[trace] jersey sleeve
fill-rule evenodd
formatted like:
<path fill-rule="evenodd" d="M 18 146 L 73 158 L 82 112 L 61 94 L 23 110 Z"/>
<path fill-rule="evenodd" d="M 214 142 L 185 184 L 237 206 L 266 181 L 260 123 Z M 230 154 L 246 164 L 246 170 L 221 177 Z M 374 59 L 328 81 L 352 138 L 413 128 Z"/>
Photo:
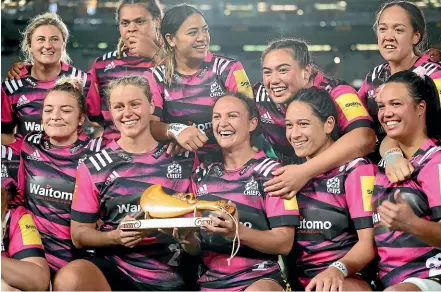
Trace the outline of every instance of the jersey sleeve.
<path fill-rule="evenodd" d="M 345 181 L 345 185 L 346 199 L 350 215 L 354 223 L 356 229 L 373 228 L 372 213 L 372 198 L 377 167 L 373 164 L 363 164 L 355 167 L 348 175 Z"/>
<path fill-rule="evenodd" d="M 95 223 L 99 216 L 100 202 L 99 195 L 99 191 L 94 184 L 92 176 L 89 170 L 83 161 L 78 168 L 76 176 L 76 181 L 73 199 L 72 201 L 71 218 L 73 220 L 82 223 Z"/>
<path fill-rule="evenodd" d="M 1 133 L 12 134 L 16 124 L 14 117 L 14 113 L 12 109 L 11 103 L 2 86 L 1 91 Z"/>
<path fill-rule="evenodd" d="M 103 120 L 103 116 L 101 114 L 101 98 L 99 92 L 98 83 L 95 69 L 94 65 L 87 74 L 87 78 L 86 85 L 84 89 L 84 93 L 86 97 L 86 101 L 88 112 L 88 116 L 91 121 L 95 122 L 99 122 Z"/>
<path fill-rule="evenodd" d="M 418 182 L 428 199 L 428 204 L 431 209 L 433 218 L 436 220 L 441 220 L 441 155 L 437 152 L 437 156 L 431 159 L 431 161 L 426 164 L 420 172 L 417 178 Z"/>
<path fill-rule="evenodd" d="M 331 95 L 335 102 L 337 108 L 338 114 L 338 123 L 341 134 L 345 134 L 357 128 L 365 127 L 374 128 L 374 123 L 367 110 L 366 106 L 359 97 L 354 89 L 350 86 L 346 84 L 342 84 L 337 86 L 331 91 Z"/>
<path fill-rule="evenodd" d="M 160 67 L 156 67 L 147 70 L 143 73 L 144 77 L 148 80 L 152 97 L 155 107 L 153 115 L 159 118 L 163 122 L 164 92 L 165 94 L 164 83 L 164 77 L 163 72 Z"/>
<path fill-rule="evenodd" d="M 11 217 L 9 235 L 9 240 L 8 253 L 10 257 L 19 260 L 30 257 L 45 257 L 42 242 L 39 233 L 31 215 L 22 207 L 18 207 L 17 209 L 11 211 Z"/>
<path fill-rule="evenodd" d="M 242 65 L 238 60 L 232 66 L 225 81 L 224 85 L 227 90 L 231 92 L 240 92 L 246 95 L 251 98 L 253 98 L 253 90 L 251 84 L 245 71 Z"/>
<path fill-rule="evenodd" d="M 295 196 L 291 199 L 285 200 L 278 196 L 273 196 L 269 193 L 265 193 L 265 209 L 266 215 L 268 219 L 270 227 L 273 228 L 284 226 L 300 226 L 300 217 L 298 205 L 297 200 Z M 262 184 L 262 190 L 263 188 L 263 183 L 273 178 L 270 172 L 274 171 L 280 167 L 280 164 L 278 164 L 272 168 L 271 168 L 271 164 L 267 164 L 263 166 L 263 169 L 266 165 L 267 170 L 262 170 L 264 178 L 261 182 Z M 265 176 L 265 172 L 266 174 L 269 167 L 270 169 L 267 176 Z"/>

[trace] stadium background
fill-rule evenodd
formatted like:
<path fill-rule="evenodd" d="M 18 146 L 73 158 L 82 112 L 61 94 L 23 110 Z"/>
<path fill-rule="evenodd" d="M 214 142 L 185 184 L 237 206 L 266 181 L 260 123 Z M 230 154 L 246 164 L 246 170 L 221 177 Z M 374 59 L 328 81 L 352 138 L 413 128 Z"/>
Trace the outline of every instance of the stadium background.
<path fill-rule="evenodd" d="M 307 0 L 190 0 L 186 1 L 170 0 L 161 0 L 164 9 L 172 5 L 184 2 L 192 4 L 202 10 L 210 27 L 211 41 L 211 50 L 220 54 L 238 59 L 242 62 L 252 83 L 261 80 L 260 65 L 260 55 L 268 41 L 278 36 L 293 36 L 309 41 L 314 62 L 328 75 L 345 80 L 358 88 L 368 71 L 383 61 L 377 47 L 375 34 L 372 28 L 376 11 L 383 1 L 376 0 L 321 0 L 317 1 Z M 1 0 L 1 76 L 3 80 L 7 71 L 13 63 L 20 59 L 19 44 L 21 38 L 20 31 L 24 30 L 28 20 L 39 13 L 47 11 L 57 12 L 61 16 L 71 32 L 71 37 L 68 47 L 68 52 L 77 68 L 88 71 L 95 58 L 115 49 L 119 35 L 114 15 L 118 0 Z M 428 47 L 441 48 L 441 0 L 413 0 L 423 10 L 428 24 L 429 42 Z"/>

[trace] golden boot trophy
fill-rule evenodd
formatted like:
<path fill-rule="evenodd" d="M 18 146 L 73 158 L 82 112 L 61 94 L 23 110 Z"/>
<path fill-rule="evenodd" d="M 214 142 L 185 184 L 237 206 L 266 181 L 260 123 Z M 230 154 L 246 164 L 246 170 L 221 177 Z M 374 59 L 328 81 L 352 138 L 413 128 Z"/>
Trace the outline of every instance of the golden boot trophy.
<path fill-rule="evenodd" d="M 204 210 L 219 211 L 224 211 L 233 216 L 236 208 L 228 204 L 226 200 L 212 201 L 199 200 L 191 193 L 179 193 L 171 195 L 164 192 L 161 185 L 157 184 L 151 186 L 144 191 L 140 200 L 140 207 L 145 213 L 145 220 L 136 220 L 124 221 L 120 223 L 120 229 L 127 230 L 152 229 L 184 228 L 200 228 L 204 223 L 211 224 L 211 220 L 207 217 L 200 217 L 200 211 Z M 181 217 L 192 213 L 193 217 Z"/>

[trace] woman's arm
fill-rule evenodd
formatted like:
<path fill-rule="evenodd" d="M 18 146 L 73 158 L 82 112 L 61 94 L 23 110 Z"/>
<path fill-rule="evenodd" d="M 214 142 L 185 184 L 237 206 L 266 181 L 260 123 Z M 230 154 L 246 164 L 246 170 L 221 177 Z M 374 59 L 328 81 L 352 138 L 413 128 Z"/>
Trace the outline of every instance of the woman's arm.
<path fill-rule="evenodd" d="M 1 261 L 2 280 L 12 287 L 24 291 L 44 291 L 48 289 L 50 276 L 48 264 L 45 258 L 37 257 L 31 257 L 20 260 L 2 256 Z"/>
<path fill-rule="evenodd" d="M 241 243 L 258 251 L 269 254 L 282 255 L 288 255 L 292 248 L 294 242 L 295 232 L 295 228 L 286 226 L 274 228 L 274 229 L 262 231 L 246 227 L 245 225 L 239 224 L 239 234 Z"/>
<path fill-rule="evenodd" d="M 342 165 L 359 157 L 363 157 L 372 151 L 375 146 L 375 134 L 373 129 L 366 127 L 357 128 L 347 133 L 341 137 L 327 149 L 315 157 L 300 165 L 288 165 L 281 168 L 274 172 L 275 177 L 269 181 L 265 183 L 265 192 L 270 192 L 274 195 L 281 196 L 285 199 L 290 199 L 312 178 Z"/>
<path fill-rule="evenodd" d="M 344 257 L 339 260 L 340 262 L 344 263 L 348 271 L 348 276 L 355 274 L 361 270 L 371 262 L 374 258 L 376 252 L 374 242 L 374 233 L 373 228 L 367 228 L 365 229 L 357 230 L 359 240 L 349 251 Z"/>

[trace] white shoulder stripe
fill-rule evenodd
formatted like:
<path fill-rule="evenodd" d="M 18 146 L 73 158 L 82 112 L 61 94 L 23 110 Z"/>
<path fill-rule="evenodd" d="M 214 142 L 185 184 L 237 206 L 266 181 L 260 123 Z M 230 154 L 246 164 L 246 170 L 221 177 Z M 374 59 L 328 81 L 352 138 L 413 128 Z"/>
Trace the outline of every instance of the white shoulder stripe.
<path fill-rule="evenodd" d="M 101 151 L 103 155 L 109 163 L 112 163 L 113 161 L 108 154 L 104 148 L 102 151 Z"/>
<path fill-rule="evenodd" d="M 11 81 L 12 86 L 13 86 L 15 91 L 18 90 L 18 86 L 15 80 L 13 78 Z"/>
<path fill-rule="evenodd" d="M 101 144 L 103 140 L 101 136 L 99 139 L 98 137 L 97 144 L 95 150 L 96 152 L 100 151 L 101 147 Z"/>
<path fill-rule="evenodd" d="M 107 164 L 103 159 L 100 154 L 101 153 L 97 153 L 95 156 L 101 164 L 104 168 Z"/>
<path fill-rule="evenodd" d="M 74 67 L 72 67 L 72 70 L 71 77 L 76 77 L 76 75 L 77 69 Z"/>
<path fill-rule="evenodd" d="M 273 161 L 273 163 L 267 167 L 263 174 L 266 178 L 268 175 L 274 167 L 280 164 L 281 163 L 279 163 L 275 161 Z M 263 172 L 263 169 L 262 170 Z"/>
<path fill-rule="evenodd" d="M 419 166 L 420 165 L 431 156 L 435 153 L 441 150 L 441 147 L 437 146 L 438 147 L 434 147 L 429 150 L 418 162 Z"/>
<path fill-rule="evenodd" d="M 23 87 L 23 84 L 20 78 L 19 80 L 18 78 L 17 82 L 19 86 L 19 87 Z"/>
<path fill-rule="evenodd" d="M 269 158 L 267 158 L 254 168 L 255 171 L 259 171 L 261 167 L 265 164 L 270 160 L 272 159 Z"/>
<path fill-rule="evenodd" d="M 101 168 L 98 164 L 94 158 L 95 157 L 90 157 L 89 159 L 92 163 L 94 166 L 98 171 L 102 169 Z"/>
<path fill-rule="evenodd" d="M 1 154 L 2 159 L 11 160 L 12 158 L 12 149 L 9 147 L 5 147 L 7 146 L 2 145 Z"/>
<path fill-rule="evenodd" d="M 220 59 L 216 57 L 214 63 L 212 71 L 214 73 L 216 73 L 217 68 L 219 60 Z"/>
<path fill-rule="evenodd" d="M 356 158 L 356 159 L 347 164 L 346 168 L 346 172 L 347 171 L 354 167 L 354 164 L 355 166 L 358 162 L 362 161 L 366 161 L 365 160 L 364 158 Z"/>
<path fill-rule="evenodd" d="M 118 52 L 119 51 L 114 51 L 112 55 L 114 57 L 116 57 Z"/>
<path fill-rule="evenodd" d="M 13 94 L 14 91 L 11 86 L 9 82 L 10 81 L 5 81 L 5 84 L 7 88 L 11 95 L 12 94 Z"/>
<path fill-rule="evenodd" d="M 220 75 L 222 75 L 226 68 L 229 64 L 231 61 L 226 61 L 220 69 L 219 74 Z"/>
<path fill-rule="evenodd" d="M 161 82 L 163 81 L 163 78 L 160 72 L 158 72 L 157 68 L 153 68 L 152 71 L 160 83 Z"/>

